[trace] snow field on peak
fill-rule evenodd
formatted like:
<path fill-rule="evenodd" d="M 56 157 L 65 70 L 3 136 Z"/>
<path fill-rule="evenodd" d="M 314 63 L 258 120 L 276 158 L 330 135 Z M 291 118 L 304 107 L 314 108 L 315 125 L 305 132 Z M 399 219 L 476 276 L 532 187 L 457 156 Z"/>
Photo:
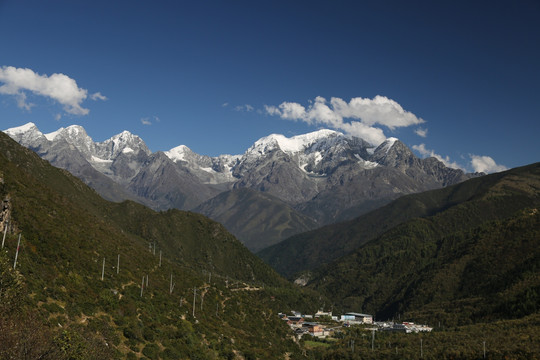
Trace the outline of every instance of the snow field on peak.
<path fill-rule="evenodd" d="M 398 141 L 398 139 L 394 137 L 390 137 L 381 145 L 383 145 L 383 149 L 387 150 L 386 151 L 387 154 L 389 150 L 390 150 L 396 141 Z"/>
<path fill-rule="evenodd" d="M 34 123 L 30 122 L 28 123 L 20 126 L 7 129 L 4 132 L 8 134 L 18 134 L 25 133 L 31 131 L 39 131 Z"/>
<path fill-rule="evenodd" d="M 264 153 L 273 150 L 276 145 L 284 152 L 291 154 L 301 152 L 315 143 L 323 139 L 329 138 L 331 136 L 344 136 L 340 133 L 332 130 L 325 129 L 305 134 L 294 136 L 290 138 L 280 134 L 272 134 L 266 137 L 260 139 L 247 151 L 256 151 L 260 153 Z"/>
<path fill-rule="evenodd" d="M 188 151 L 192 151 L 186 146 L 184 145 L 180 145 L 178 146 L 173 148 L 167 151 L 164 151 L 164 154 L 170 159 L 174 162 L 181 161 L 185 161 L 186 159 L 185 155 Z"/>

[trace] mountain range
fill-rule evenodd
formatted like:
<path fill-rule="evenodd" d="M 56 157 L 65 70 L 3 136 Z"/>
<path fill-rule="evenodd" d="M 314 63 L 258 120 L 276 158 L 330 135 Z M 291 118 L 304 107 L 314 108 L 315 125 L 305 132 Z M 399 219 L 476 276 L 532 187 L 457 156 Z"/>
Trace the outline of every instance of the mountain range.
<path fill-rule="evenodd" d="M 44 135 L 32 122 L 22 126 L 5 130 L 7 134 L 22 145 L 31 149 L 55 166 L 65 169 L 81 179 L 105 198 L 112 201 L 133 200 L 157 210 L 174 208 L 199 212 L 221 222 L 254 252 L 278 243 L 292 235 L 328 224 L 351 219 L 377 208 L 401 196 L 455 184 L 478 175 L 447 167 L 435 158 L 420 159 L 404 144 L 396 138 L 390 138 L 376 147 L 361 139 L 330 130 L 321 130 L 288 138 L 282 135 L 273 134 L 258 140 L 242 155 L 224 155 L 213 157 L 196 154 L 184 145 L 165 151 L 151 152 L 141 138 L 125 131 L 102 142 L 94 142 L 81 126 L 73 125 Z"/>
<path fill-rule="evenodd" d="M 0 358 L 100 359 L 115 358 L 269 358 L 394 358 L 399 347 L 399 358 L 418 358 L 418 343 L 423 339 L 426 358 L 478 358 L 483 338 L 488 358 L 535 358 L 539 350 L 540 240 L 540 163 L 472 179 L 431 191 L 403 196 L 368 214 L 292 237 L 261 252 L 281 256 L 280 263 L 299 264 L 301 288 L 288 283 L 242 245 L 222 225 L 196 213 L 177 210 L 154 211 L 132 201 L 108 202 L 70 173 L 56 168 L 4 134 L 0 134 L 0 232 L 6 233 L 4 249 L 0 253 Z M 322 347 L 291 340 L 291 333 L 276 314 L 286 308 L 312 312 L 322 307 L 342 311 L 368 312 L 378 319 L 395 318 L 429 324 L 436 328 L 431 334 L 377 334 L 378 350 L 360 336 L 359 328 L 342 329 L 344 334 Z M 241 203 L 267 201 L 268 194 L 241 187 L 217 196 L 242 196 Z M 352 354 L 350 344 L 354 338 L 358 353 Z M 305 259 L 311 257 L 319 259 L 306 267 Z M 254 210 L 238 209 L 246 217 Z"/>

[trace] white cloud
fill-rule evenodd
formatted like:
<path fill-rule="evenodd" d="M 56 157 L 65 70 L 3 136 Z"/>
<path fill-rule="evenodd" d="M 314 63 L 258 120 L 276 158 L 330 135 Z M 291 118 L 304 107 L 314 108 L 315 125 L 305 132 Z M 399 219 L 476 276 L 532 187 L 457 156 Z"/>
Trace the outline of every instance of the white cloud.
<path fill-rule="evenodd" d="M 358 136 L 376 145 L 382 143 L 386 138 L 382 129 L 375 127 L 375 125 L 385 126 L 392 130 L 398 127 L 405 127 L 424 123 L 424 120 L 405 110 L 396 102 L 383 96 L 377 96 L 372 99 L 358 97 L 351 99 L 348 103 L 340 98 L 331 98 L 329 105 L 325 98 L 319 96 L 314 99 L 307 108 L 298 103 L 292 102 L 284 102 L 277 106 L 264 106 L 268 115 L 277 116 L 287 120 L 303 121 L 311 125 L 323 125 L 341 130 L 351 135 Z M 346 122 L 345 119 L 353 119 Z"/>
<path fill-rule="evenodd" d="M 252 112 L 254 109 L 254 107 L 248 104 L 244 104 L 246 105 L 240 105 L 235 107 L 234 109 L 235 111 Z"/>
<path fill-rule="evenodd" d="M 148 126 L 153 124 L 153 122 L 160 122 L 160 118 L 156 116 L 151 116 L 153 117 L 145 117 L 140 119 L 141 123 Z"/>
<path fill-rule="evenodd" d="M 102 95 L 100 92 L 96 92 L 90 96 L 92 100 L 100 100 L 104 101 L 108 100 L 106 96 Z"/>
<path fill-rule="evenodd" d="M 402 106 L 395 101 L 384 96 L 377 95 L 372 99 L 357 97 L 351 99 L 349 103 L 339 98 L 331 98 L 330 102 L 335 112 L 342 117 L 347 118 L 360 119 L 365 125 L 382 125 L 392 129 L 396 127 L 405 127 L 426 122 L 424 120 L 415 116 L 414 114 L 403 109 Z"/>
<path fill-rule="evenodd" d="M 452 162 L 449 157 L 448 155 L 444 157 L 438 154 L 437 154 L 432 150 L 427 149 L 423 143 L 419 145 L 414 145 L 413 144 L 412 149 L 417 151 L 421 156 L 426 157 L 433 157 L 442 162 L 448 167 L 465 170 L 460 166 L 460 165 L 455 162 Z"/>
<path fill-rule="evenodd" d="M 489 173 L 498 172 L 508 170 L 504 165 L 497 165 L 494 159 L 488 156 L 483 156 L 475 155 L 471 154 L 471 165 L 476 172 L 480 172 Z"/>
<path fill-rule="evenodd" d="M 426 128 L 418 128 L 413 131 L 417 134 L 417 135 L 424 138 L 427 137 L 428 129 Z"/>
<path fill-rule="evenodd" d="M 55 120 L 57 121 L 61 120 L 62 116 L 59 112 L 58 114 L 55 115 Z"/>
<path fill-rule="evenodd" d="M 15 96 L 19 107 L 28 110 L 35 105 L 27 102 L 27 96 L 26 92 L 30 92 L 36 95 L 47 97 L 52 99 L 63 105 L 65 112 L 76 115 L 87 115 L 90 110 L 81 106 L 82 102 L 88 97 L 88 90 L 79 88 L 75 80 L 63 74 L 56 73 L 49 76 L 45 75 L 39 75 L 32 70 L 27 68 L 17 68 L 10 66 L 2 66 L 0 69 L 0 83 L 4 83 L 0 87 L 0 94 Z M 90 96 L 95 100 L 104 100 L 107 98 L 98 92 Z"/>

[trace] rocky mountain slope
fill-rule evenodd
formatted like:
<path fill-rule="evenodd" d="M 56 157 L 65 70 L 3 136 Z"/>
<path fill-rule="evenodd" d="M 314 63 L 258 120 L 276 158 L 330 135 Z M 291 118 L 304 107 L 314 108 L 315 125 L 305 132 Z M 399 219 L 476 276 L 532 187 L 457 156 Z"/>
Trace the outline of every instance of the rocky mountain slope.
<path fill-rule="evenodd" d="M 311 230 L 318 225 L 310 218 L 296 211 L 287 203 L 268 194 L 247 188 L 241 188 L 224 192 L 194 209 L 194 211 L 205 214 L 209 217 L 221 223 L 233 233 L 238 234 L 244 240 L 244 244 L 250 249 L 255 252 L 276 243 L 281 239 L 287 238 L 299 232 Z"/>
<path fill-rule="evenodd" d="M 329 223 L 350 219 L 381 206 L 403 195 L 438 188 L 463 181 L 473 176 L 456 169 L 449 168 L 434 158 L 419 159 L 399 140 L 391 138 L 375 148 L 362 139 L 348 137 L 333 130 L 322 130 L 290 138 L 274 134 L 258 140 L 242 155 L 226 155 L 211 157 L 197 154 L 182 145 L 168 151 L 151 153 L 141 138 L 126 131 L 103 142 L 94 142 L 80 126 L 73 125 L 50 134 L 43 134 L 31 123 L 4 131 L 21 144 L 35 151 L 54 165 L 68 170 L 91 186 L 108 200 L 132 199 L 158 210 L 173 208 L 188 210 L 196 209 L 215 219 L 240 219 L 240 216 L 222 213 L 218 209 L 232 210 L 245 208 L 246 197 L 215 196 L 226 191 L 241 189 L 251 189 L 271 196 L 257 199 L 263 202 L 258 207 L 281 209 L 283 204 L 290 207 L 288 211 L 297 213 L 288 217 L 288 231 L 281 231 L 268 227 L 253 226 L 255 223 L 227 222 L 228 228 L 252 249 L 259 249 L 268 244 L 280 242 L 286 236 Z M 266 211 L 259 223 L 272 223 L 277 214 Z M 223 201 L 230 203 L 233 199 L 238 202 L 235 206 L 217 203 Z M 263 204 L 276 200 L 276 205 L 269 207 Z M 258 239 L 265 239 L 262 244 L 257 244 Z M 256 199 L 249 197 L 251 203 Z"/>

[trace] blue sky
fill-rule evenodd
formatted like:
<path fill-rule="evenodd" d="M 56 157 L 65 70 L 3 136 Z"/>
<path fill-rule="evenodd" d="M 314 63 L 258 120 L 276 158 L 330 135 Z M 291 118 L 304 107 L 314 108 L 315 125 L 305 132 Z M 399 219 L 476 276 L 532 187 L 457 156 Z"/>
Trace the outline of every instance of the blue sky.
<path fill-rule="evenodd" d="M 44 134 L 72 124 L 82 125 L 95 141 L 102 141 L 124 130 L 140 135 L 152 151 L 167 150 L 182 144 L 203 155 L 241 154 L 258 138 L 274 133 L 292 136 L 327 127 L 365 137 L 376 143 L 387 137 L 398 137 L 420 156 L 434 155 L 463 169 L 491 172 L 540 161 L 540 117 L 540 3 L 534 0 L 496 1 L 124 1 L 52 1 L 0 0 L 0 129 L 6 129 L 33 121 Z"/>

